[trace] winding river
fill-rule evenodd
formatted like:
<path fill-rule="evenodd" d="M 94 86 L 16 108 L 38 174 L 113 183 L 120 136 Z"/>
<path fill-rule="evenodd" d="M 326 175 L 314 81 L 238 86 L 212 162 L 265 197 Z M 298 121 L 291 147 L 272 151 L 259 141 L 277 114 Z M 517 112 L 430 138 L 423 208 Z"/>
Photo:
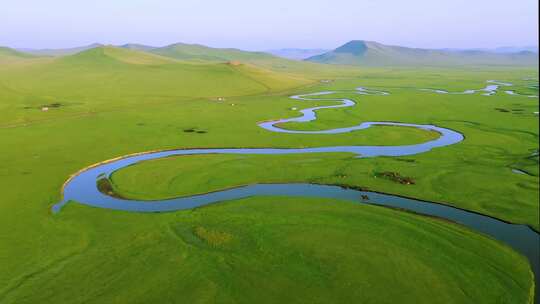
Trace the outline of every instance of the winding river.
<path fill-rule="evenodd" d="M 301 110 L 302 116 L 259 123 L 259 127 L 274 132 L 304 134 L 336 134 L 365 129 L 375 126 L 395 126 L 415 128 L 440 133 L 439 138 L 420 144 L 397 146 L 344 146 L 301 148 L 228 148 L 206 149 L 181 149 L 134 154 L 100 163 L 81 170 L 70 177 L 63 187 L 63 201 L 51 207 L 53 212 L 59 212 L 64 205 L 71 201 L 95 207 L 136 212 L 163 212 L 189 209 L 222 201 L 238 199 L 254 196 L 269 196 L 273 195 L 307 197 L 317 197 L 348 200 L 353 202 L 371 204 L 404 209 L 426 215 L 435 216 L 453 221 L 490 236 L 510 246 L 528 258 L 535 274 L 536 294 L 539 295 L 540 257 L 540 235 L 527 226 L 512 224 L 487 216 L 446 205 L 385 194 L 342 188 L 338 186 L 306 184 L 257 184 L 204 194 L 150 202 L 144 201 L 123 199 L 107 195 L 98 190 L 96 182 L 99 178 L 108 177 L 114 172 L 125 167 L 143 161 L 179 155 L 220 154 L 262 154 L 266 155 L 287 154 L 343 152 L 355 154 L 359 157 L 398 156 L 418 154 L 442 147 L 458 143 L 464 139 L 463 135 L 453 130 L 432 125 L 413 124 L 393 122 L 364 122 L 356 126 L 318 131 L 302 131 L 281 129 L 277 124 L 289 122 L 306 122 L 316 120 L 316 110 L 335 108 L 350 107 L 356 105 L 353 100 L 345 98 L 323 98 L 338 92 L 332 91 L 315 93 L 291 96 L 296 100 L 334 101 L 336 105 L 314 107 Z M 471 94 L 483 90 L 485 95 L 494 95 L 500 86 L 512 85 L 491 80 L 485 89 L 469 90 L 458 94 Z M 389 95 L 385 92 L 358 88 L 354 92 L 360 95 Z M 448 92 L 440 90 L 431 90 L 435 92 L 447 94 Z"/>
<path fill-rule="evenodd" d="M 488 85 L 484 88 L 473 90 L 475 89 L 466 90 L 462 92 L 449 92 L 445 90 L 435 89 L 420 89 L 424 91 L 428 91 L 440 94 L 474 94 L 478 92 L 485 92 L 481 95 L 490 96 L 495 94 L 501 86 L 508 87 L 514 85 L 506 82 L 502 82 L 494 80 L 487 80 Z M 504 92 L 509 95 L 513 95 L 522 96 L 530 98 L 538 98 L 538 95 L 523 95 L 516 92 L 512 90 L 505 90 Z"/>

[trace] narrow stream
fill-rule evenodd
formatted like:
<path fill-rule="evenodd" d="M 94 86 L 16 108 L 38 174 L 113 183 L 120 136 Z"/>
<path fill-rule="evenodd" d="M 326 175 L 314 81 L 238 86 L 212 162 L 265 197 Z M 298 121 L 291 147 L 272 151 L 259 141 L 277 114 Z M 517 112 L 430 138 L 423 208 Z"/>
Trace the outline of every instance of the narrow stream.
<path fill-rule="evenodd" d="M 437 89 L 421 89 L 419 90 L 432 92 L 440 94 L 455 94 L 459 95 L 466 94 L 474 94 L 478 92 L 485 92 L 481 95 L 490 96 L 495 94 L 501 85 L 505 87 L 513 86 L 513 84 L 494 80 L 487 80 L 488 85 L 484 88 L 473 90 L 466 90 L 462 92 L 449 92 L 445 90 Z M 523 95 L 516 92 L 512 90 L 505 90 L 504 92 L 509 95 L 521 96 L 531 98 L 538 98 L 538 95 Z"/>

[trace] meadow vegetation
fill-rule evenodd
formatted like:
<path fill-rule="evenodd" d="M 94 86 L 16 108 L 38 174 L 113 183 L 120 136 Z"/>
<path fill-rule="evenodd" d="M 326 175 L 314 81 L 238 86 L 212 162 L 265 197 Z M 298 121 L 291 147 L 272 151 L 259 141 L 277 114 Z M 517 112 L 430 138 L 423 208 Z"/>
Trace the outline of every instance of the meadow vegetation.
<path fill-rule="evenodd" d="M 61 199 L 60 188 L 69 175 L 86 166 L 125 154 L 160 149 L 207 147 L 311 147 L 341 145 L 390 145 L 422 143 L 438 135 L 409 128 L 376 127 L 348 134 L 328 135 L 277 134 L 259 128 L 256 122 L 299 115 L 292 107 L 302 108 L 329 102 L 291 100 L 288 95 L 326 90 L 349 90 L 338 94 L 358 101 L 357 107 L 320 111 L 318 121 L 305 124 L 284 124 L 285 128 L 310 130 L 350 126 L 366 121 L 394 121 L 437 125 L 462 132 L 466 139 L 461 143 L 408 157 L 360 159 L 344 154 L 278 156 L 220 155 L 175 157 L 142 163 L 114 173 L 111 188 L 128 197 L 159 198 L 201 193 L 248 183 L 271 182 L 309 182 L 347 185 L 445 203 L 517 223 L 527 224 L 538 230 L 538 115 L 538 99 L 506 95 L 441 95 L 417 90 L 421 88 L 437 88 L 453 91 L 484 87 L 487 78 L 516 83 L 511 89 L 524 94 L 538 94 L 538 87 L 524 77 L 538 77 L 537 69 L 490 67 L 467 71 L 460 69 L 362 69 L 269 59 L 250 60 L 238 65 L 200 60 L 192 61 L 105 46 L 62 58 L 22 58 L 0 53 L 0 181 L 2 188 L 0 210 L 0 303 L 102 303 L 106 302 L 155 303 L 351 302 L 402 303 L 530 303 L 533 278 L 526 259 L 502 244 L 458 225 L 396 210 L 324 199 L 275 197 L 257 197 L 172 213 L 142 214 L 93 208 L 72 202 L 56 215 L 49 208 Z M 379 172 L 395 172 L 415 179 L 415 185 L 404 185 L 375 175 Z M 390 96 L 363 96 L 350 91 L 358 86 L 389 91 Z M 511 167 L 525 170 L 529 175 L 512 173 Z M 59 104 L 44 111 L 43 105 Z"/>

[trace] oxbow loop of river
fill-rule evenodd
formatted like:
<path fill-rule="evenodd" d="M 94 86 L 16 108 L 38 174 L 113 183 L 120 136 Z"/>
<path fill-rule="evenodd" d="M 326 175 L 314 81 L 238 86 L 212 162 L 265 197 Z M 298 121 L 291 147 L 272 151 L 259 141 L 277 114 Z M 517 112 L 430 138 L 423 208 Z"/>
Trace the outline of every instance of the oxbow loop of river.
<path fill-rule="evenodd" d="M 441 204 L 405 198 L 392 195 L 341 188 L 337 186 L 305 184 L 258 184 L 198 195 L 153 201 L 146 201 L 122 199 L 105 194 L 98 190 L 96 181 L 100 178 L 109 177 L 114 172 L 125 167 L 143 161 L 179 155 L 218 154 L 261 154 L 265 155 L 286 154 L 343 152 L 355 154 L 359 157 L 398 156 L 418 154 L 442 147 L 458 143 L 464 139 L 462 134 L 453 130 L 436 126 L 393 122 L 365 122 L 355 126 L 319 131 L 306 131 L 288 130 L 277 127 L 277 124 L 289 122 L 307 122 L 315 120 L 317 110 L 333 108 L 351 107 L 355 105 L 355 101 L 345 98 L 323 98 L 338 91 L 326 91 L 315 93 L 291 96 L 294 100 L 321 101 L 332 101 L 340 102 L 336 105 L 314 107 L 301 110 L 302 116 L 263 122 L 259 126 L 272 132 L 303 134 L 336 134 L 365 129 L 379 125 L 386 125 L 416 128 L 440 133 L 439 138 L 421 144 L 397 146 L 344 146 L 301 148 L 246 148 L 200 149 L 182 149 L 134 154 L 93 165 L 81 170 L 70 177 L 63 187 L 63 201 L 51 207 L 54 213 L 59 212 L 66 203 L 72 201 L 95 207 L 136 212 L 165 212 L 192 208 L 218 202 L 262 195 L 267 196 L 272 195 L 332 198 L 404 209 L 427 215 L 435 216 L 456 222 L 506 243 L 529 259 L 535 276 L 536 294 L 539 295 L 540 255 L 540 235 L 527 226 L 510 224 L 491 217 Z M 482 91 L 487 97 L 495 94 L 500 86 L 508 87 L 513 84 L 489 80 L 488 85 L 482 89 L 453 93 L 441 90 L 421 89 L 441 94 L 471 94 Z M 354 92 L 361 95 L 390 95 L 387 92 L 358 88 Z M 518 95 L 512 91 L 504 91 L 510 95 Z"/>

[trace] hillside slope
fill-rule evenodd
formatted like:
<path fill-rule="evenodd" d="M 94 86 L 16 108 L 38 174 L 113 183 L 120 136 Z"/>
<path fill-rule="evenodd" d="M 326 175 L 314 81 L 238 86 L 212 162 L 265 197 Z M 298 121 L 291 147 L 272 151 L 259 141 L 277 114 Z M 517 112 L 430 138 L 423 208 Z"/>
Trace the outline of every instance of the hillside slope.
<path fill-rule="evenodd" d="M 103 44 L 97 43 L 87 45 L 78 47 L 67 48 L 49 49 L 21 49 L 22 52 L 33 55 L 40 56 L 51 56 L 55 57 L 60 56 L 66 56 L 71 55 L 87 50 L 104 46 Z"/>
<path fill-rule="evenodd" d="M 257 66 L 266 70 L 270 70 L 288 77 L 301 78 L 319 79 L 350 76 L 358 74 L 358 69 L 354 68 L 333 67 L 328 65 L 305 61 L 293 60 L 279 57 L 263 52 L 253 52 L 230 48 L 213 48 L 202 45 L 192 44 L 177 43 L 168 46 L 146 50 L 147 51 L 162 56 L 190 62 L 209 63 L 239 63 Z"/>
<path fill-rule="evenodd" d="M 29 54 L 24 53 L 11 48 L 5 47 L 0 47 L 0 56 L 20 57 L 26 58 L 31 57 L 34 57 Z"/>
<path fill-rule="evenodd" d="M 272 71 L 281 74 L 286 79 L 291 77 L 295 79 L 306 78 L 313 80 L 333 78 L 357 75 L 359 70 L 353 67 L 345 68 L 341 67 L 337 68 L 329 65 L 297 60 L 293 60 L 272 55 L 272 54 L 261 52 L 254 52 L 231 48 L 213 48 L 198 44 L 193 44 L 177 43 L 161 47 L 157 47 L 135 43 L 131 43 L 115 46 L 107 46 L 97 43 L 79 47 L 60 49 L 21 49 L 19 53 L 29 56 L 40 57 L 44 60 L 47 56 L 50 59 L 68 57 L 75 55 L 83 57 L 86 56 L 83 52 L 103 48 L 114 49 L 123 50 L 144 52 L 156 56 L 172 59 L 178 62 L 197 64 L 209 64 L 226 63 L 254 65 L 259 67 L 267 71 Z M 151 62 L 157 58 L 149 59 L 152 57 L 146 56 Z M 108 56 L 114 56 L 110 50 Z M 124 56 L 130 56 L 127 52 Z"/>
<path fill-rule="evenodd" d="M 0 47 L 0 63 L 5 63 L 17 60 L 32 58 L 35 58 L 32 55 L 17 51 L 17 50 L 11 48 L 5 47 Z"/>
<path fill-rule="evenodd" d="M 129 43 L 118 46 L 118 47 L 128 49 L 143 51 L 149 51 L 153 49 L 156 49 L 156 47 L 142 44 L 134 43 Z"/>
<path fill-rule="evenodd" d="M 94 109 L 98 106 L 120 106 L 128 104 L 148 103 L 165 100 L 183 100 L 197 98 L 213 98 L 223 96 L 235 96 L 257 94 L 282 90 L 305 85 L 311 81 L 305 79 L 245 64 L 234 65 L 223 63 L 194 63 L 184 62 L 144 52 L 114 47 L 98 47 L 73 55 L 56 58 L 49 58 L 28 63 L 5 66 L 0 74 L 0 85 L 18 93 L 10 98 L 11 102 L 18 107 L 36 107 L 41 105 L 59 102 L 66 105 L 71 105 L 73 109 L 80 107 Z M 31 98 L 25 92 L 31 92 Z"/>
<path fill-rule="evenodd" d="M 58 62 L 62 63 L 83 64 L 97 65 L 104 63 L 114 64 L 115 63 L 124 63 L 142 65 L 151 65 L 172 64 L 177 62 L 173 59 L 145 52 L 135 50 L 109 46 L 101 46 L 80 52 L 74 55 L 66 56 L 58 59 Z"/>
<path fill-rule="evenodd" d="M 533 65 L 538 64 L 538 54 L 526 51 L 517 53 L 507 54 L 503 54 L 481 51 L 468 50 L 460 51 L 452 51 L 412 48 L 386 45 L 371 41 L 353 40 L 339 47 L 332 51 L 319 55 L 307 58 L 306 61 L 321 63 L 346 65 L 375 66 L 412 66 L 416 65 L 437 66 L 466 65 Z"/>
<path fill-rule="evenodd" d="M 224 62 L 229 61 L 247 61 L 265 59 L 270 59 L 275 57 L 269 54 L 261 52 L 252 52 L 229 48 L 213 48 L 197 44 L 190 44 L 178 43 L 150 50 L 152 53 L 177 59 L 186 60 L 196 60 Z"/>

